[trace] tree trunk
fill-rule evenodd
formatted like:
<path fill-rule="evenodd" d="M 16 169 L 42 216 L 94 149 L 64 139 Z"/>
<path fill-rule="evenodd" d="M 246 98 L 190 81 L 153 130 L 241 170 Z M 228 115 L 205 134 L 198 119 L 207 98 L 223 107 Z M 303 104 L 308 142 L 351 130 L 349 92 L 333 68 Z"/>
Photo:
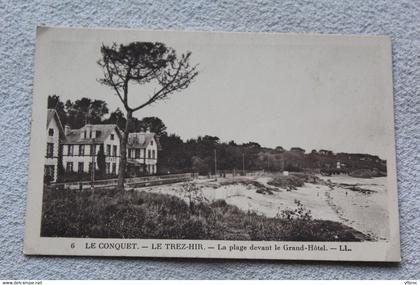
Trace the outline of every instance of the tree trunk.
<path fill-rule="evenodd" d="M 132 119 L 132 111 L 127 111 L 127 119 L 124 132 L 122 138 L 120 146 L 120 163 L 119 167 L 118 184 L 118 189 L 121 191 L 125 190 L 124 189 L 124 183 L 126 171 L 127 163 L 127 145 L 129 133 L 129 129 Z"/>

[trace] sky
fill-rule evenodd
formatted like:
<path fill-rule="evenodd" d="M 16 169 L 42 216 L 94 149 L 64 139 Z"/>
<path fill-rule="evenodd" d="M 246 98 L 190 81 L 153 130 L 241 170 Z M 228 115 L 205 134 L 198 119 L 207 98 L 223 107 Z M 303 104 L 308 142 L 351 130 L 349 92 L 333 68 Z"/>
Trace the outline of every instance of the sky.
<path fill-rule="evenodd" d="M 138 111 L 133 115 L 139 118 L 153 116 L 161 118 L 167 127 L 167 131 L 181 136 L 184 140 L 202 135 L 214 135 L 225 141 L 233 140 L 239 143 L 254 141 L 265 147 L 281 146 L 287 149 L 297 146 L 310 151 L 314 149 L 327 149 L 339 152 L 370 153 L 386 158 L 393 144 L 392 86 L 390 72 L 389 47 L 385 38 L 287 35 L 275 34 L 151 32 L 134 31 L 59 29 L 39 33 L 36 67 L 38 94 L 57 94 L 64 102 L 68 99 L 73 101 L 85 97 L 107 101 L 110 111 L 124 108 L 110 87 L 101 85 L 98 81 L 104 74 L 96 62 L 100 59 L 100 44 L 125 43 L 136 41 L 160 41 L 175 49 L 178 54 L 191 51 L 191 64 L 198 64 L 199 74 L 189 88 L 170 95 L 168 100 L 158 102 Z M 129 104 L 133 108 L 145 101 L 153 90 L 150 86 L 129 85 Z"/>

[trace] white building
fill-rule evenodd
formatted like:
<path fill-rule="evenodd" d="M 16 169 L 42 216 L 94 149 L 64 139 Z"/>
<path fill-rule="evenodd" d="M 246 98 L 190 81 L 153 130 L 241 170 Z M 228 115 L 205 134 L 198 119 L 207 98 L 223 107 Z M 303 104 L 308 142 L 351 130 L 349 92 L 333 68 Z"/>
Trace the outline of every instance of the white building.
<path fill-rule="evenodd" d="M 145 132 L 131 133 L 129 135 L 127 147 L 127 171 L 130 176 L 152 175 L 157 173 L 157 168 L 158 150 L 161 149 L 158 137 L 156 134 L 148 131 Z"/>
<path fill-rule="evenodd" d="M 95 165 L 95 169 L 98 169 L 97 157 L 100 150 L 102 147 L 105 155 L 106 174 L 112 174 L 116 175 L 118 173 L 120 158 L 120 146 L 121 132 L 117 126 L 113 124 L 94 125 L 90 124 L 87 124 L 79 129 L 71 129 L 67 126 L 65 126 L 65 139 L 62 143 L 62 160 L 64 169 L 68 173 L 89 173 L 92 169 L 92 165 Z"/>
<path fill-rule="evenodd" d="M 46 131 L 47 129 L 47 143 L 45 159 L 44 174 L 46 178 L 50 181 L 55 182 L 57 178 L 58 165 L 60 153 L 60 143 L 64 138 L 64 131 L 57 112 L 53 109 L 48 109 L 47 118 Z"/>
<path fill-rule="evenodd" d="M 98 153 L 103 150 L 105 158 L 106 175 L 117 175 L 119 170 L 120 162 L 120 144 L 122 132 L 115 124 L 87 124 L 79 129 L 72 129 L 68 126 L 63 127 L 56 111 L 49 108 L 47 120 L 47 149 L 45 159 L 45 175 L 49 181 L 56 182 L 59 175 L 58 171 L 60 162 L 64 172 L 78 174 L 86 173 L 91 173 L 93 164 L 98 171 Z M 127 146 L 127 176 L 133 176 L 152 175 L 157 173 L 157 166 L 158 152 L 160 148 L 159 140 L 155 133 L 147 132 L 130 133 Z"/>

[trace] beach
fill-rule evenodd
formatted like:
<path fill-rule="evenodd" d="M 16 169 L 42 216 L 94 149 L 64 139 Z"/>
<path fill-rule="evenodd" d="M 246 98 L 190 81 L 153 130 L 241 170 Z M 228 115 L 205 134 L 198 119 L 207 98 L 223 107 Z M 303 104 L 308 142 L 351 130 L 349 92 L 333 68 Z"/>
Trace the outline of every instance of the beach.
<path fill-rule="evenodd" d="M 188 186 L 184 183 L 137 188 L 136 190 L 177 196 L 188 202 L 203 202 L 208 203 L 218 200 L 224 200 L 229 204 L 233 205 L 244 211 L 250 211 L 268 217 L 279 217 L 287 210 L 295 210 L 300 206 L 310 213 L 312 219 L 334 221 L 342 223 L 370 236 L 373 240 L 385 240 L 389 238 L 387 205 L 386 200 L 387 193 L 386 184 L 386 177 L 368 178 L 355 178 L 344 175 L 331 176 L 327 177 L 317 176 L 326 183 L 306 183 L 295 190 L 288 190 L 271 186 L 267 183 L 273 178 L 268 175 L 251 176 L 211 179 L 204 178 L 195 180 Z M 261 192 L 262 187 L 268 187 Z"/>

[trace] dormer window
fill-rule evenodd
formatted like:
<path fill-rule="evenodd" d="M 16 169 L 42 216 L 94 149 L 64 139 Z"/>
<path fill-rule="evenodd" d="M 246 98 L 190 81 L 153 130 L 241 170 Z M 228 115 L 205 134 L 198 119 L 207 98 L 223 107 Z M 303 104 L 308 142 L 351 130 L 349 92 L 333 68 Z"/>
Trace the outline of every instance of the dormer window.
<path fill-rule="evenodd" d="M 114 134 L 111 134 L 110 139 L 113 140 L 114 140 Z"/>
<path fill-rule="evenodd" d="M 153 140 L 151 140 L 151 144 L 153 147 Z"/>
<path fill-rule="evenodd" d="M 84 130 L 84 137 L 82 137 L 86 139 L 87 137 L 87 132 L 88 131 Z"/>
<path fill-rule="evenodd" d="M 99 138 L 101 135 L 101 131 L 96 131 L 95 136 L 97 138 Z"/>
<path fill-rule="evenodd" d="M 54 129 L 50 128 L 48 131 L 49 136 L 53 136 L 54 134 Z"/>

